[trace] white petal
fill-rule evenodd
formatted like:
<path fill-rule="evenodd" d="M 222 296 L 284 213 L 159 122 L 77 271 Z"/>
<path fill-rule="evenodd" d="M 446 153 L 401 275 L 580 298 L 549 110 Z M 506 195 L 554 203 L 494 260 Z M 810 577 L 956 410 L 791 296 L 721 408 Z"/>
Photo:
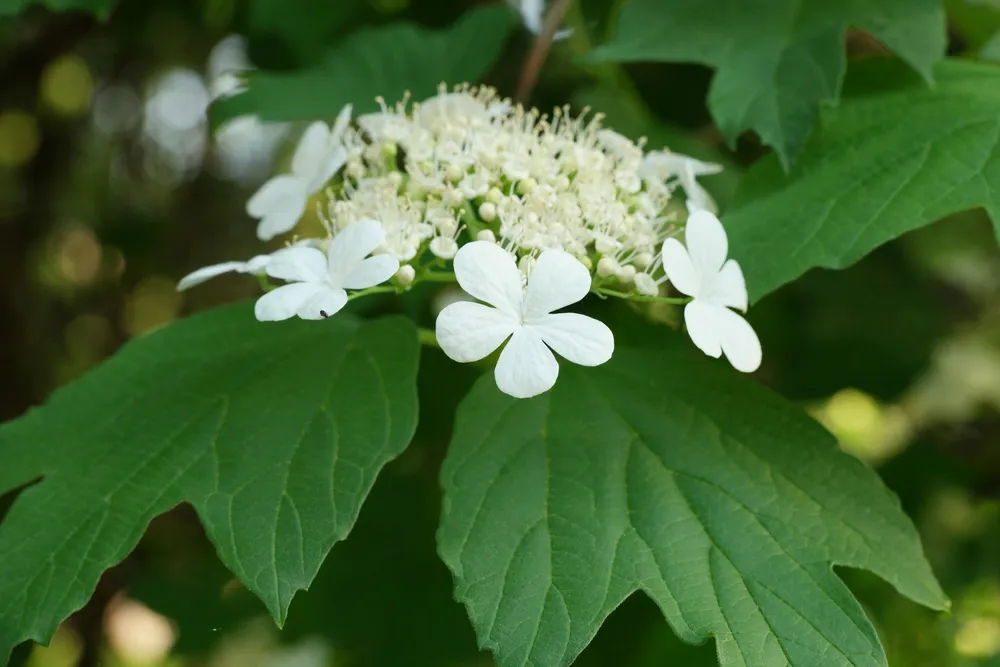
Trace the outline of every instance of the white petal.
<path fill-rule="evenodd" d="M 544 11 L 544 0 L 520 0 L 520 3 L 515 0 L 511 4 L 518 8 L 525 26 L 531 33 L 537 35 L 541 33 L 543 27 Z"/>
<path fill-rule="evenodd" d="M 742 372 L 752 372 L 759 367 L 762 357 L 762 352 L 759 340 L 749 323 L 738 314 L 724 307 L 701 303 L 697 300 L 685 306 L 685 319 L 692 341 L 707 355 L 718 358 L 723 351 L 733 367 Z"/>
<path fill-rule="evenodd" d="M 739 309 L 746 312 L 748 304 L 748 295 L 744 277 L 740 267 L 736 260 L 730 259 L 725 262 L 721 271 L 705 283 L 704 293 L 700 298 L 709 303 Z"/>
<path fill-rule="evenodd" d="M 682 186 L 686 188 L 684 181 L 692 182 L 696 176 L 717 174 L 723 170 L 722 165 L 702 161 L 682 154 L 661 150 L 648 153 L 640 166 L 640 172 L 644 178 L 656 178 L 660 180 L 665 180 L 669 178 L 677 178 L 681 180 Z"/>
<path fill-rule="evenodd" d="M 210 279 L 226 273 L 234 272 L 238 272 L 245 266 L 245 262 L 226 262 L 220 264 L 203 267 L 188 274 L 179 281 L 177 287 L 177 291 L 183 291 L 195 286 L 203 283 Z"/>
<path fill-rule="evenodd" d="M 296 315 L 305 304 L 325 290 L 324 286 L 316 283 L 308 283 L 300 282 L 279 287 L 265 294 L 256 301 L 255 308 L 255 317 L 260 321 L 276 321 L 288 319 Z"/>
<path fill-rule="evenodd" d="M 689 296 L 697 296 L 700 288 L 700 278 L 696 275 L 688 252 L 678 240 L 672 238 L 666 240 L 663 244 L 661 252 L 663 267 L 668 279 L 680 292 Z"/>
<path fill-rule="evenodd" d="M 316 121 L 307 128 L 301 137 L 292 159 L 291 166 L 292 173 L 307 183 L 312 182 L 316 174 L 321 170 L 330 150 L 330 128 L 322 121 Z"/>
<path fill-rule="evenodd" d="M 707 355 L 716 358 L 720 357 L 722 352 L 720 327 L 718 320 L 719 307 L 706 304 L 696 299 L 685 306 L 684 313 L 685 322 L 689 336 L 697 347 Z"/>
<path fill-rule="evenodd" d="M 295 247 L 284 249 L 275 253 L 265 269 L 269 276 L 288 281 L 298 281 L 316 283 L 324 283 L 327 279 L 327 271 L 326 258 L 322 252 L 314 248 Z"/>
<path fill-rule="evenodd" d="M 591 275 L 587 268 L 578 260 L 567 252 L 555 249 L 543 251 L 535 262 L 529 276 L 528 283 L 524 298 L 524 321 L 529 321 L 575 303 L 584 298 L 591 288 Z"/>
<path fill-rule="evenodd" d="M 494 308 L 477 303 L 467 302 L 457 302 L 449 305 L 440 312 L 436 321 L 436 337 L 441 348 L 447 356 L 456 361 L 466 363 L 480 360 L 496 350 L 519 326 L 515 320 Z"/>
<path fill-rule="evenodd" d="M 295 313 L 302 319 L 311 320 L 323 319 L 331 316 L 343 308 L 348 300 L 347 293 L 342 289 L 321 284 L 321 289 L 299 306 Z"/>
<path fill-rule="evenodd" d="M 347 150 L 341 146 L 334 146 L 327 153 L 319 169 L 314 173 L 312 178 L 307 185 L 307 190 L 310 195 L 321 190 L 332 177 L 336 173 L 346 164 L 348 157 Z"/>
<path fill-rule="evenodd" d="M 718 206 L 712 197 L 705 188 L 698 183 L 693 176 L 686 180 L 682 180 L 682 185 L 687 195 L 686 205 L 689 215 L 701 211 L 705 211 L 715 215 L 718 213 Z"/>
<path fill-rule="evenodd" d="M 758 369 L 762 360 L 762 349 L 759 339 L 750 324 L 741 316 L 733 311 L 725 309 L 721 319 L 723 326 L 722 346 L 724 354 L 736 370 L 746 373 L 752 372 Z"/>
<path fill-rule="evenodd" d="M 521 284 L 521 274 L 517 267 L 513 256 L 497 244 L 484 241 L 473 241 L 461 247 L 454 258 L 454 268 L 458 283 L 467 293 L 480 300 L 494 306 L 506 314 L 520 321 L 523 292 Z"/>
<path fill-rule="evenodd" d="M 347 289 L 365 289 L 378 285 L 387 281 L 396 273 L 400 266 L 398 260 L 388 254 L 380 254 L 365 259 L 359 264 L 344 278 L 342 286 Z"/>
<path fill-rule="evenodd" d="M 716 216 L 708 211 L 696 211 L 688 218 L 685 228 L 685 240 L 687 249 L 696 273 L 701 277 L 711 275 L 720 271 L 728 253 L 728 242 L 726 233 L 722 224 Z"/>
<path fill-rule="evenodd" d="M 498 388 L 503 392 L 516 398 L 527 398 L 543 393 L 554 386 L 559 372 L 558 362 L 535 330 L 525 327 L 515 332 L 501 354 L 494 373 Z"/>
<path fill-rule="evenodd" d="M 677 153 L 671 153 L 670 156 L 674 158 L 678 175 L 683 179 L 685 174 L 693 177 L 705 175 L 713 175 L 722 172 L 724 167 L 720 164 L 702 161 L 692 157 Z"/>
<path fill-rule="evenodd" d="M 294 228 L 305 209 L 308 196 L 304 182 L 294 176 L 282 175 L 269 180 L 248 200 L 246 208 L 248 214 L 252 217 L 260 219 L 257 231 L 258 238 L 265 241 Z"/>
<path fill-rule="evenodd" d="M 532 322 L 530 326 L 538 332 L 544 342 L 561 356 L 573 363 L 585 366 L 596 366 L 607 362 L 612 356 L 614 349 L 614 338 L 612 332 L 603 322 L 584 315 L 573 313 L 559 313 L 545 316 Z"/>
<path fill-rule="evenodd" d="M 340 143 L 345 132 L 351 120 L 352 112 L 353 108 L 351 104 L 346 104 L 338 115 L 333 126 L 330 136 L 331 143 Z"/>
<path fill-rule="evenodd" d="M 346 279 L 376 247 L 384 243 L 385 237 L 381 224 L 374 220 L 366 219 L 352 223 L 339 232 L 332 240 L 328 249 L 327 260 L 327 269 L 333 284 L 343 287 Z"/>
<path fill-rule="evenodd" d="M 263 255 L 257 255 L 248 260 L 238 272 L 252 274 L 264 274 L 266 267 L 271 261 L 273 257 L 273 254 L 267 254 Z"/>

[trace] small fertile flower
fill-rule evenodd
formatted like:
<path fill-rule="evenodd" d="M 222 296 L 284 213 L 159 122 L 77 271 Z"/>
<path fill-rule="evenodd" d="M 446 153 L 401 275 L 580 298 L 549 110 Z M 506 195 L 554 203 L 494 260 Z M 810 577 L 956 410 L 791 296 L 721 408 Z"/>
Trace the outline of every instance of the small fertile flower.
<path fill-rule="evenodd" d="M 680 154 L 667 151 L 654 151 L 645 156 L 641 169 L 644 176 L 661 180 L 675 179 L 685 193 L 688 213 L 704 210 L 717 215 L 718 209 L 714 200 L 704 187 L 698 183 L 697 177 L 717 174 L 724 169 L 721 165 L 702 161 Z"/>
<path fill-rule="evenodd" d="M 611 358 L 614 347 L 613 334 L 606 325 L 590 317 L 573 313 L 552 313 L 584 298 L 591 288 L 591 274 L 580 261 L 562 250 L 545 250 L 534 262 L 525 287 L 514 257 L 496 243 L 475 240 L 461 247 L 454 259 L 455 274 L 459 284 L 467 293 L 489 305 L 469 302 L 453 303 L 442 310 L 436 321 L 436 335 L 442 350 L 451 358 L 460 362 L 471 362 L 485 358 L 509 339 L 500 356 L 495 371 L 495 379 L 500 390 L 514 397 L 526 398 L 548 391 L 556 381 L 559 369 L 553 350 L 570 362 L 588 366 L 601 365 Z"/>
<path fill-rule="evenodd" d="M 686 249 L 677 239 L 667 239 L 662 246 L 663 268 L 670 282 L 681 292 L 694 298 L 685 306 L 684 317 L 688 332 L 692 340 L 705 354 L 717 358 L 724 353 L 732 365 L 741 372 L 753 372 L 761 364 L 762 352 L 758 337 L 748 322 L 730 308 L 746 311 L 748 298 L 744 277 L 738 263 L 732 259 L 727 260 L 728 242 L 725 230 L 716 216 L 706 211 L 696 211 L 689 217 L 685 230 Z"/>
<path fill-rule="evenodd" d="M 323 188 L 329 180 L 347 161 L 348 153 L 341 141 L 350 119 L 351 108 L 349 104 L 342 111 L 332 129 L 321 121 L 311 124 L 302 136 L 293 156 L 290 173 L 277 176 L 265 182 L 249 200 L 246 208 L 248 215 L 259 220 L 257 235 L 263 241 L 292 230 L 306 209 L 308 198 Z"/>
<path fill-rule="evenodd" d="M 339 311 L 348 301 L 347 289 L 363 290 L 380 284 L 390 279 L 400 267 L 398 261 L 387 254 L 368 256 L 386 240 L 380 224 L 373 220 L 361 220 L 346 227 L 331 240 L 326 254 L 315 248 L 288 248 L 275 254 L 266 267 L 267 275 L 290 282 L 267 293 L 255 303 L 255 317 L 261 321 L 274 321 L 287 319 L 294 316 L 312 320 L 325 318 Z"/>

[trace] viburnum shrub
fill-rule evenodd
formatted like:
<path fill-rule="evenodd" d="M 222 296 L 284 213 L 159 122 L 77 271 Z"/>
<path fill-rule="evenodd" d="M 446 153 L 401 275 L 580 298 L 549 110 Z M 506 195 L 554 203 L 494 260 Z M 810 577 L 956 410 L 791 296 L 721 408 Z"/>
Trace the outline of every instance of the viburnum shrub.
<path fill-rule="evenodd" d="M 834 567 L 867 569 L 908 599 L 937 611 L 949 606 L 900 501 L 871 468 L 846 452 L 802 407 L 769 388 L 769 363 L 803 331 L 829 330 L 834 316 L 791 330 L 762 326 L 750 304 L 815 268 L 842 269 L 903 233 L 972 207 L 1000 216 L 1000 68 L 972 57 L 946 58 L 946 16 L 939 0 L 760 0 L 534 1 L 473 3 L 445 29 L 386 18 L 398 8 L 252 0 L 246 12 L 257 34 L 288 38 L 293 68 L 253 71 L 246 56 L 203 94 L 216 96 L 203 122 L 224 133 L 279 121 L 298 142 L 248 200 L 236 228 L 258 236 L 259 252 L 225 254 L 179 280 L 184 293 L 224 274 L 249 282 L 255 299 L 203 310 L 133 340 L 99 366 L 54 392 L 45 404 L 0 427 L 0 490 L 12 499 L 0 523 L 0 659 L 24 641 L 44 642 L 92 596 L 103 573 L 133 552 L 153 518 L 185 503 L 192 507 L 229 578 L 261 600 L 278 626 L 324 566 L 340 592 L 371 571 L 410 601 L 378 623 L 338 599 L 310 613 L 347 647 L 360 634 L 418 666 L 477 665 L 456 637 L 468 630 L 498 667 L 566 667 L 584 653 L 611 614 L 634 594 L 650 598 L 672 632 L 689 645 L 710 642 L 724 667 L 886 667 L 880 634 Z M 662 128 L 622 62 L 700 63 L 715 73 L 698 108 L 715 122 L 706 133 L 731 146 L 751 130 L 746 173 L 726 151 L 701 151 L 689 136 Z M 576 94 L 545 90 L 559 105 L 538 110 L 529 103 L 547 58 L 556 57 Z M 423 577 L 411 563 L 438 569 L 459 606 L 425 602 Z M 392 558 L 378 560 L 369 534 L 350 536 L 372 489 L 371 513 Z M 403 456 L 394 485 L 421 487 L 380 498 L 385 465 Z M 64 0 L 42 4 L 109 14 L 108 0 Z M 376 25 L 339 32 L 347 12 L 372 9 Z M 520 23 L 531 50 L 522 61 L 506 37 Z M 848 63 L 843 41 L 847 30 L 868 56 Z M 516 92 L 501 74 L 507 51 L 521 76 Z M 429 565 L 409 549 L 423 539 L 437 550 Z M 711 196 L 725 177 L 741 180 L 734 196 Z M 405 663 L 352 656 L 361 667 Z M 397 648 L 397 623 L 413 629 Z M 438 14 L 464 3 L 431 3 Z M 418 519 L 429 506 L 437 527 Z M 0 1 L 7 14 L 26 3 Z"/>

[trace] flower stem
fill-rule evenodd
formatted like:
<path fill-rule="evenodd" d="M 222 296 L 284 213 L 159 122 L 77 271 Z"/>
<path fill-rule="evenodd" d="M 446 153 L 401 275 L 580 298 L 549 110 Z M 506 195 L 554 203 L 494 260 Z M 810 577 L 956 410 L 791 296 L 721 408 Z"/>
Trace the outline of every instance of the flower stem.
<path fill-rule="evenodd" d="M 418 339 L 421 345 L 438 348 L 440 347 L 434 331 L 426 328 L 420 327 L 418 330 Z"/>
<path fill-rule="evenodd" d="M 649 302 L 664 303 L 678 305 L 686 304 L 693 300 L 689 297 L 681 297 L 675 298 L 643 295 L 639 294 L 632 294 L 609 289 L 607 288 L 598 287 L 593 289 L 596 294 L 642 302 Z"/>
<path fill-rule="evenodd" d="M 536 39 L 532 48 L 522 68 L 516 94 L 515 99 L 524 103 L 528 101 L 538 79 L 541 70 L 546 60 L 554 38 L 572 1 L 573 0 L 555 0 L 551 5 L 544 19 L 541 32 Z"/>
<path fill-rule="evenodd" d="M 462 204 L 463 213 L 462 218 L 472 240 L 475 241 L 479 232 L 487 228 L 479 219 L 478 215 L 471 202 L 467 200 Z"/>
<path fill-rule="evenodd" d="M 267 276 L 264 274 L 256 274 L 259 284 L 261 288 L 264 292 L 268 292 L 276 288 L 276 286 L 270 283 Z"/>
<path fill-rule="evenodd" d="M 348 297 L 349 301 L 354 299 L 372 294 L 383 293 L 396 293 L 398 292 L 397 288 L 390 286 L 377 286 L 350 293 Z"/>
<path fill-rule="evenodd" d="M 456 282 L 455 274 L 451 272 L 434 272 L 432 273 L 427 273 L 419 276 L 415 282 Z"/>

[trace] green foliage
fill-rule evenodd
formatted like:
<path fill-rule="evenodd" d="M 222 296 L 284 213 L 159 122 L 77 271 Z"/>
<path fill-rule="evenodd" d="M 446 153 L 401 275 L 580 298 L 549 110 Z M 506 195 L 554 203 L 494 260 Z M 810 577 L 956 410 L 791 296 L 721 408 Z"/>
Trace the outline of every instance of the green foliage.
<path fill-rule="evenodd" d="M 854 69 L 847 87 L 849 100 L 823 114 L 822 127 L 808 144 L 797 167 L 787 176 L 774 157 L 756 163 L 741 184 L 735 204 L 725 218 L 733 255 L 740 258 L 752 300 L 759 298 L 814 267 L 843 268 L 889 240 L 954 212 L 982 206 L 1000 226 L 1000 158 L 997 141 L 1000 113 L 1000 69 L 991 65 L 947 60 L 935 69 L 936 85 L 931 89 L 902 71 L 898 62 L 874 58 Z"/>
<path fill-rule="evenodd" d="M 449 455 L 441 475 L 446 496 L 438 549 L 457 579 L 457 595 L 466 605 L 483 645 L 495 650 L 500 667 L 568 665 L 590 641 L 607 615 L 635 590 L 651 596 L 682 640 L 696 644 L 714 636 L 721 666 L 886 665 L 874 627 L 830 566 L 850 566 L 874 571 L 908 597 L 938 610 L 948 604 L 926 564 L 915 531 L 894 497 L 868 468 L 838 450 L 832 438 L 800 411 L 773 394 L 698 355 L 676 337 L 664 341 L 659 351 L 617 348 L 612 362 L 592 370 L 566 366 L 553 392 L 527 401 L 512 400 L 499 393 L 490 378 L 483 378 L 461 406 Z"/>
<path fill-rule="evenodd" d="M 283 642 L 318 636 L 328 638 L 339 658 L 370 667 L 393 667 L 408 662 L 419 665 L 461 665 L 478 656 L 474 635 L 461 606 L 452 599 L 450 574 L 435 554 L 434 533 L 439 505 L 435 478 L 419 466 L 429 452 L 421 447 L 411 447 L 403 457 L 386 467 L 371 492 L 348 540 L 334 547 L 308 590 L 296 596 L 281 634 Z M 230 585 L 232 577 L 212 554 L 177 569 L 178 551 L 167 549 L 171 562 L 158 564 L 155 572 L 142 577 L 129 589 L 129 594 L 171 619 L 179 629 L 175 653 L 204 652 L 261 611 L 259 601 Z M 195 575 L 193 579 L 176 574 Z"/>
<path fill-rule="evenodd" d="M 54 11 L 64 11 L 77 10 L 92 13 L 102 19 L 107 19 L 118 0 L 0 0 L 0 16 L 13 16 L 23 11 L 32 5 L 38 4 Z"/>
<path fill-rule="evenodd" d="M 318 60 L 330 42 L 330 37 L 346 27 L 348 21 L 361 4 L 360 0 L 250 0 L 247 5 L 247 22 L 251 36 L 258 40 L 262 38 L 277 41 L 282 49 L 290 53 L 295 62 L 308 65 Z"/>
<path fill-rule="evenodd" d="M 4 18 L 33 5 L 114 16 L 107 26 L 34 12 L 0 36 L 12 79 L 0 117 L 0 198 L 13 217 L 0 248 L 8 293 L 0 302 L 0 321 L 18 334 L 0 344 L 0 368 L 32 367 L 3 414 L 19 414 L 53 379 L 74 375 L 159 318 L 248 294 L 226 277 L 179 297 L 171 285 L 195 239 L 219 244 L 197 258 L 251 257 L 219 220 L 250 239 L 244 207 L 274 153 L 253 123 L 213 145 L 198 106 L 176 134 L 150 139 L 155 110 L 168 117 L 202 96 L 198 76 L 222 34 L 245 33 L 254 64 L 243 92 L 214 103 L 212 124 L 252 113 L 264 121 L 330 120 L 349 102 L 358 114 L 448 85 L 484 80 L 509 96 L 534 64 L 541 68 L 529 99 L 540 108 L 589 106 L 621 134 L 726 167 L 698 181 L 723 205 L 731 255 L 742 265 L 753 300 L 787 286 L 747 315 L 764 345 L 764 365 L 752 379 L 702 355 L 684 335 L 647 320 L 683 327 L 682 309 L 667 299 L 588 299 L 580 307 L 612 327 L 617 351 L 605 366 L 583 369 L 564 361 L 554 390 L 526 401 L 499 394 L 487 360 L 459 366 L 434 347 L 430 331 L 453 268 L 420 250 L 413 263 L 423 280 L 410 291 L 382 286 L 325 322 L 257 323 L 247 303 L 203 313 L 138 338 L 101 367 L 55 393 L 47 404 L 0 428 L 0 667 L 15 644 L 43 640 L 91 597 L 104 571 L 133 553 L 63 633 L 126 662 L 99 629 L 113 595 L 125 594 L 172 618 L 180 635 L 163 664 L 226 664 L 227 641 L 269 612 L 281 627 L 259 645 L 321 637 L 351 667 L 467 667 L 496 661 L 499 667 L 695 667 L 992 666 L 1000 652 L 1000 585 L 996 581 L 998 458 L 997 256 L 985 210 L 1000 237 L 1000 71 L 995 64 L 942 59 L 945 52 L 1000 61 L 1000 0 L 574 0 L 563 18 L 572 35 L 553 44 L 541 63 L 527 58 L 534 40 L 505 0 L 249 0 L 202 3 L 167 0 L 0 0 Z M 432 224 L 452 192 L 424 193 L 411 169 L 394 182 Z M 93 107 L 95 123 L 58 108 L 50 93 L 75 83 Z M 177 69 L 188 85 L 146 106 L 151 74 Z M 479 195 L 465 203 L 455 234 L 464 243 L 490 212 Z M 370 176 L 414 153 L 363 152 Z M 879 477 L 789 400 L 805 400 L 849 451 L 879 468 Z M 296 232 L 318 232 L 318 192 Z M 883 248 L 887 241 L 947 216 L 935 227 Z M 443 178 L 456 186 L 472 166 L 458 165 Z M 529 192 L 510 172 L 497 186 Z M 776 151 L 737 138 L 750 129 Z M 936 614 L 950 605 L 930 566 L 955 601 L 951 616 Z M 666 212 L 683 222 L 684 206 L 675 199 Z M 961 216 L 980 226 L 962 240 Z M 35 349 L 35 330 L 53 339 Z"/>
<path fill-rule="evenodd" d="M 19 494 L 0 528 L 0 656 L 25 638 L 46 641 L 61 621 L 88 599 L 101 573 L 131 551 L 152 517 L 184 501 L 192 503 L 224 563 L 264 602 L 276 620 L 283 623 L 293 593 L 309 585 L 332 545 L 347 536 L 380 469 L 406 447 L 416 427 L 417 336 L 411 324 L 399 318 L 364 323 L 345 315 L 320 323 L 299 321 L 260 326 L 245 303 L 198 315 L 136 341 L 100 368 L 56 393 L 47 405 L 0 429 L 0 490 L 5 491 L 42 479 Z"/>
<path fill-rule="evenodd" d="M 947 334 L 950 322 L 944 307 L 947 302 L 934 283 L 918 271 L 896 246 L 883 247 L 860 262 L 841 272 L 811 272 L 762 301 L 751 310 L 750 317 L 762 340 L 768 341 L 768 349 L 782 352 L 769 354 L 768 366 L 769 380 L 781 386 L 783 395 L 794 400 L 821 400 L 846 387 L 853 387 L 881 400 L 895 400 L 923 373 L 929 363 L 937 341 Z"/>
<path fill-rule="evenodd" d="M 996 61 L 1000 61 L 1000 32 L 998 32 L 984 44 L 980 52 L 980 56 L 983 60 Z"/>
<path fill-rule="evenodd" d="M 824 0 L 678 0 L 634 0 L 623 7 L 614 40 L 594 51 L 591 58 L 620 62 L 643 61 L 699 62 L 717 69 L 708 101 L 719 128 L 732 144 L 743 130 L 754 129 L 765 143 L 774 147 L 785 166 L 789 166 L 815 125 L 820 103 L 838 99 L 846 64 L 843 45 L 844 32 L 850 25 L 867 30 L 929 80 L 933 64 L 945 54 L 945 18 L 939 0 L 853 0 L 841 3 Z"/>
<path fill-rule="evenodd" d="M 369 667 L 397 667 L 402 664 L 448 666 L 466 665 L 479 655 L 472 629 L 462 607 L 453 599 L 449 573 L 435 553 L 434 534 L 440 504 L 434 476 L 421 479 L 412 468 L 427 451 L 415 451 L 412 461 L 405 458 L 385 470 L 367 502 L 349 539 L 334 549 L 311 588 L 291 608 L 286 629 L 290 638 L 319 635 L 328 637 L 339 655 L 351 657 L 351 662 Z"/>
<path fill-rule="evenodd" d="M 358 32 L 345 39 L 315 67 L 290 73 L 259 72 L 250 77 L 248 90 L 214 105 L 212 111 L 213 122 L 218 123 L 240 115 L 255 114 L 265 121 L 288 121 L 335 116 L 345 104 L 354 103 L 358 114 L 378 108 L 374 98 L 381 96 L 391 104 L 409 90 L 417 100 L 433 94 L 440 83 L 454 84 L 478 80 L 499 55 L 513 21 L 513 12 L 504 5 L 491 5 L 468 11 L 447 30 L 431 30 L 409 23 L 399 22 Z"/>

